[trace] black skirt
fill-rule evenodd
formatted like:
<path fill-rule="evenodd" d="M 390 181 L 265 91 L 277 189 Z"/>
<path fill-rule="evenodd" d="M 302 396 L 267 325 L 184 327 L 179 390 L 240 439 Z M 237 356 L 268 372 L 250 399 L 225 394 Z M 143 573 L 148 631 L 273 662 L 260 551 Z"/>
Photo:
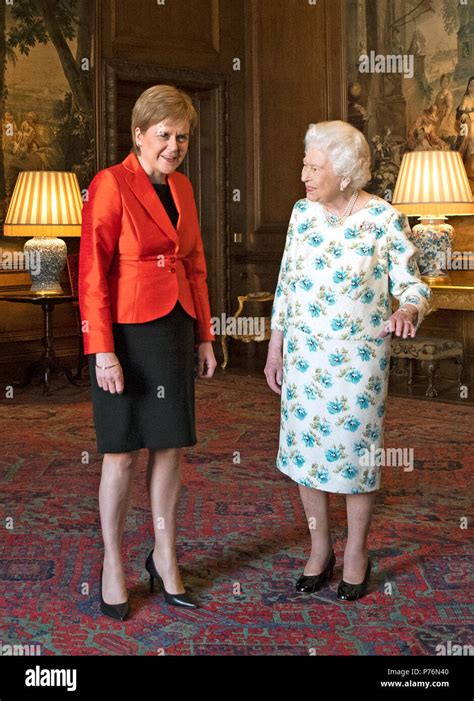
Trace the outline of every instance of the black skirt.
<path fill-rule="evenodd" d="M 173 310 L 165 316 L 149 322 L 132 324 L 112 323 L 115 351 L 124 373 L 124 390 L 122 394 L 113 394 L 100 388 L 97 383 L 95 367 L 96 354 L 88 355 L 94 420 L 98 453 L 129 452 L 143 448 L 156 449 L 177 448 L 195 445 L 197 441 L 195 430 L 195 402 L 194 319 L 177 303 Z"/>

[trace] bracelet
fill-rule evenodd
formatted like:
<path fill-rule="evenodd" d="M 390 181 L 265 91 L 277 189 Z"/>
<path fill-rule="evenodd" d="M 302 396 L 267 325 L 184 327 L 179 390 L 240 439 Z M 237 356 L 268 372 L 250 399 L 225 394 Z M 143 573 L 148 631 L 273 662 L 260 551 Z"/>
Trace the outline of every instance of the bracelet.
<path fill-rule="evenodd" d="M 103 370 L 105 369 L 109 369 L 114 367 L 120 364 L 118 363 L 116 363 L 116 364 L 108 366 L 100 366 L 96 364 L 96 368 Z"/>

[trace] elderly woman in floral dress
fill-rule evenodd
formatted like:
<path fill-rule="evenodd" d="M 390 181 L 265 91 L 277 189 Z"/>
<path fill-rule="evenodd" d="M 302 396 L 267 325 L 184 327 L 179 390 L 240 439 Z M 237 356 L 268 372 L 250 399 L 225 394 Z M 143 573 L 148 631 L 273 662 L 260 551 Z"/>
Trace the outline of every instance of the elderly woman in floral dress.
<path fill-rule="evenodd" d="M 343 578 L 338 587 L 338 599 L 355 600 L 366 594 L 371 568 L 367 542 L 375 495 L 380 486 L 381 464 L 370 457 L 381 454 L 392 333 L 403 337 L 414 336 L 429 306 L 430 288 L 421 281 L 415 260 L 416 248 L 407 237 L 410 231 L 406 217 L 385 201 L 362 190 L 370 178 L 370 151 L 365 137 L 356 129 L 342 120 L 311 125 L 306 135 L 302 175 L 307 197 L 298 201 L 293 208 L 278 280 L 272 316 L 272 328 L 265 373 L 270 388 L 281 396 L 281 423 L 277 468 L 298 483 L 311 535 L 311 553 L 303 573 L 295 585 L 298 592 L 315 592 L 330 581 L 335 563 L 329 520 L 329 493 L 346 494 L 348 536 L 344 556 Z M 399 310 L 391 314 L 390 294 L 399 299 Z"/>

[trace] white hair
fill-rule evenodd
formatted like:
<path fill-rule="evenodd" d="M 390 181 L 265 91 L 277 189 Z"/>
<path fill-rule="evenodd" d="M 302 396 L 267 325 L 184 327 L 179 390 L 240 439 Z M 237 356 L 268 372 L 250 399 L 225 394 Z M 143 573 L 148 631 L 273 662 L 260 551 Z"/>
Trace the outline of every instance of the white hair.
<path fill-rule="evenodd" d="M 311 148 L 317 148 L 327 155 L 335 175 L 343 177 L 350 178 L 352 187 L 356 189 L 362 189 L 371 179 L 370 162 L 371 164 L 370 148 L 363 134 L 357 129 L 347 122 L 336 120 L 334 121 L 324 121 L 317 124 L 310 124 L 305 137 L 305 150 L 307 151 Z"/>

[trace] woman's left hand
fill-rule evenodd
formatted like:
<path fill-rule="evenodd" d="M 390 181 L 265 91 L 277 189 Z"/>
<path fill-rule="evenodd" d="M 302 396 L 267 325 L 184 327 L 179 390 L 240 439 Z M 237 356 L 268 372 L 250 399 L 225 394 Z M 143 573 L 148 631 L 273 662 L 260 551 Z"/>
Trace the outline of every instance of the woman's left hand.
<path fill-rule="evenodd" d="M 387 319 L 384 324 L 384 329 L 379 335 L 380 339 L 387 336 L 391 333 L 404 338 L 416 336 L 416 330 L 415 326 L 418 314 L 417 308 L 413 305 L 404 305 Z"/>
<path fill-rule="evenodd" d="M 212 342 L 201 342 L 198 347 L 198 378 L 205 379 L 209 379 L 213 377 L 217 364 L 213 350 Z"/>

